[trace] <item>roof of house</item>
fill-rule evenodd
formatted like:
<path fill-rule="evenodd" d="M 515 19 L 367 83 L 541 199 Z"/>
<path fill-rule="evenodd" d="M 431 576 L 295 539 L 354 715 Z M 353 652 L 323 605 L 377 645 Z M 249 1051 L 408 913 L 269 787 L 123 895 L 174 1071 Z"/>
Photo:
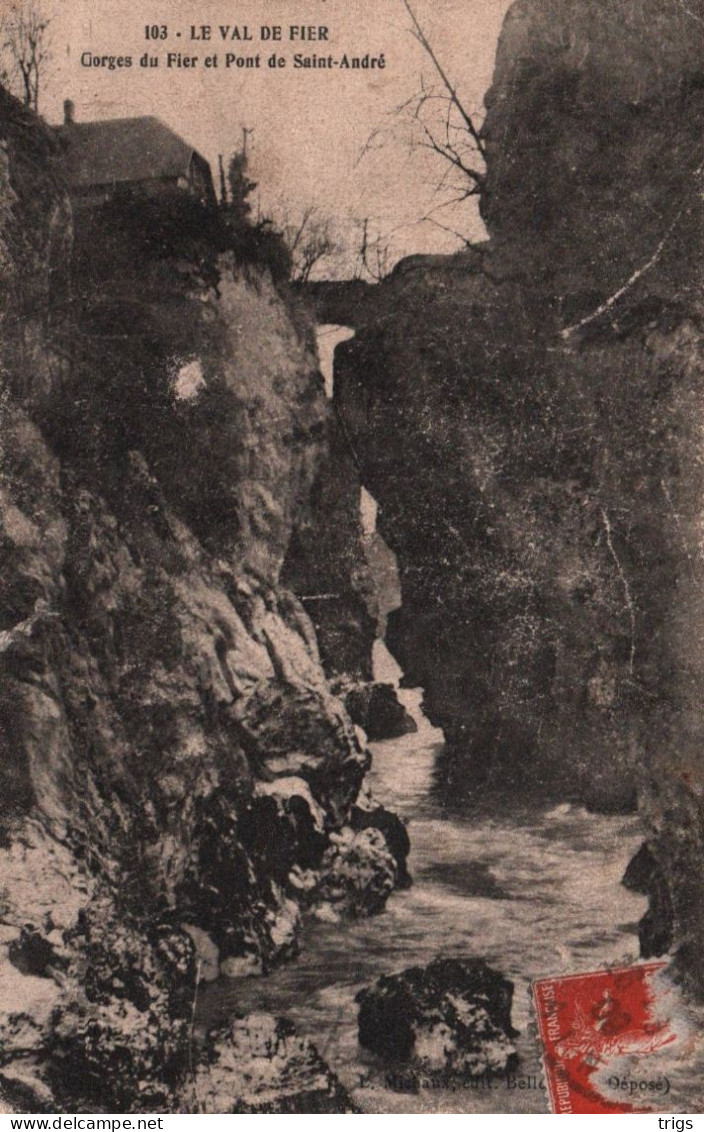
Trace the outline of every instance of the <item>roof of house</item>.
<path fill-rule="evenodd" d="M 194 155 L 203 160 L 197 152 L 156 117 L 140 117 L 67 124 L 56 128 L 57 135 L 67 144 L 65 174 L 70 187 L 82 187 L 135 182 L 164 178 L 177 178 L 187 174 Z"/>

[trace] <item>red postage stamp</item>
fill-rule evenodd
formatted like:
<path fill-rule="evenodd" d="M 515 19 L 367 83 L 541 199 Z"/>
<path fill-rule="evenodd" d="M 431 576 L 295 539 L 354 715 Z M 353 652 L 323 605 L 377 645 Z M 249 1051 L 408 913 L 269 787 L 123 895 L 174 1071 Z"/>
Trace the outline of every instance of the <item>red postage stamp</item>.
<path fill-rule="evenodd" d="M 654 978 L 666 964 L 654 963 L 564 977 L 541 979 L 532 986 L 543 1053 L 544 1066 L 553 1112 L 559 1114 L 609 1114 L 653 1111 L 659 1080 L 644 1080 L 644 1087 L 619 1092 L 613 1088 L 603 1089 L 604 1070 L 630 1057 L 648 1056 L 676 1039 L 669 1021 L 658 1016 Z"/>

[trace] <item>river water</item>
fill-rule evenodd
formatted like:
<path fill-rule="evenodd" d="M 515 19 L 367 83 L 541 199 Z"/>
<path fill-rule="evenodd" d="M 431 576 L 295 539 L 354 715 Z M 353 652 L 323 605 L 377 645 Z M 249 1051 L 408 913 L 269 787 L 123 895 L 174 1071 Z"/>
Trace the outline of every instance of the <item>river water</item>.
<path fill-rule="evenodd" d="M 418 733 L 374 745 L 371 784 L 376 799 L 407 820 L 412 846 L 410 869 L 415 881 L 410 890 L 393 895 L 382 915 L 344 924 L 310 923 L 304 931 L 300 958 L 264 979 L 221 980 L 206 991 L 205 1011 L 211 1024 L 235 1013 L 264 1010 L 291 1018 L 303 1034 L 311 1037 L 364 1112 L 547 1112 L 545 1092 L 541 1089 L 538 1046 L 530 1013 L 529 980 L 538 976 L 594 970 L 612 964 L 628 964 L 638 959 L 637 922 L 647 907 L 644 899 L 626 891 L 619 883 L 627 864 L 643 839 L 637 817 L 593 815 L 573 805 L 527 810 L 517 799 L 508 814 L 477 803 L 471 813 L 444 813 L 432 790 L 435 763 L 442 746 L 442 734 L 430 726 L 420 712 L 420 692 L 401 691 L 401 697 L 419 722 Z M 355 993 L 381 975 L 431 961 L 437 955 L 481 956 L 515 982 L 513 1021 L 518 1037 L 520 1064 L 515 1081 L 503 1080 L 465 1092 L 422 1090 L 416 1095 L 386 1088 L 385 1068 L 357 1046 Z M 396 677 L 399 671 L 381 645 L 377 652 L 377 676 Z"/>

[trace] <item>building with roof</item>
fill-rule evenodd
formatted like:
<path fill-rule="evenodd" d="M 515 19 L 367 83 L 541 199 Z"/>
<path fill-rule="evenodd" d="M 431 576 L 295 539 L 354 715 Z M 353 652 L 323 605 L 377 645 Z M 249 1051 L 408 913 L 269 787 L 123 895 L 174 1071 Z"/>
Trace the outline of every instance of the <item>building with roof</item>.
<path fill-rule="evenodd" d="M 63 169 L 71 197 L 78 206 L 94 206 L 110 200 L 121 190 L 138 187 L 147 192 L 156 194 L 168 188 L 176 188 L 209 205 L 215 205 L 216 197 L 210 165 L 195 149 L 157 118 L 151 116 L 84 122 L 75 122 L 73 102 L 64 103 L 65 123 L 55 129 L 61 144 Z"/>

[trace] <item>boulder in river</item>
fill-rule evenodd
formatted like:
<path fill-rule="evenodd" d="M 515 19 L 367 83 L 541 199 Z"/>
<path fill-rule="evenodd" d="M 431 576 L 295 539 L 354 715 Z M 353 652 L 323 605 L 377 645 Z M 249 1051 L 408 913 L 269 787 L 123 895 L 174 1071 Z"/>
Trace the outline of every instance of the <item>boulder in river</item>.
<path fill-rule="evenodd" d="M 376 682 L 364 684 L 355 684 L 343 693 L 343 699 L 348 712 L 353 722 L 364 728 L 369 741 L 375 742 L 397 738 L 417 732 L 417 725 L 399 699 L 395 688 L 391 684 Z"/>
<path fill-rule="evenodd" d="M 420 1071 L 472 1078 L 504 1073 L 514 1067 L 516 1054 L 512 1039 L 517 1035 L 511 1024 L 513 984 L 481 959 L 451 959 L 437 958 L 425 967 L 414 967 L 397 974 L 380 978 L 375 985 L 358 993 L 359 1015 L 359 1043 L 388 1062 L 411 1064 Z"/>
<path fill-rule="evenodd" d="M 396 884 L 398 872 L 395 857 L 384 835 L 379 829 L 369 827 L 356 832 L 347 828 L 330 836 L 330 848 L 326 851 L 314 902 L 323 908 L 323 912 L 332 910 L 335 915 L 347 915 L 355 917 L 365 917 L 381 911 Z"/>
<path fill-rule="evenodd" d="M 407 868 L 407 860 L 411 847 L 407 827 L 399 816 L 383 807 L 372 804 L 368 806 L 361 804 L 359 799 L 358 804 L 353 807 L 351 814 L 351 827 L 356 832 L 368 829 L 376 829 L 383 835 L 388 849 L 392 855 L 396 864 L 396 888 L 403 889 L 411 887 L 412 879 Z"/>
<path fill-rule="evenodd" d="M 638 926 L 640 953 L 643 958 L 661 957 L 670 950 L 673 942 L 674 912 L 666 875 L 649 845 L 646 841 L 630 862 L 622 879 L 623 886 L 629 890 L 648 897 L 649 905 Z"/>

